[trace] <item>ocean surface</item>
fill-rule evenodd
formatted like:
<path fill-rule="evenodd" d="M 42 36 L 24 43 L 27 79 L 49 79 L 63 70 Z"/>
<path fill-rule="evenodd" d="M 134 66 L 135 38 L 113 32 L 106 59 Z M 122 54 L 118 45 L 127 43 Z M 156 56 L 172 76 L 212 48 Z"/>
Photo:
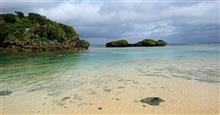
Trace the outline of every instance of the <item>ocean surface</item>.
<path fill-rule="evenodd" d="M 50 90 L 50 88 L 58 89 L 67 88 L 76 88 L 89 83 L 97 77 L 109 77 L 114 75 L 114 73 L 108 72 L 117 68 L 117 71 L 122 71 L 120 76 L 123 76 L 123 71 L 128 70 L 132 70 L 130 72 L 136 73 L 136 75 L 143 74 L 154 77 L 177 77 L 190 80 L 197 80 L 203 82 L 216 83 L 220 82 L 220 44 L 204 44 L 200 45 L 169 45 L 165 47 L 140 47 L 118 48 L 106 48 L 103 46 L 93 46 L 88 50 L 75 53 L 60 52 L 56 53 L 0 53 L 0 68 L 1 74 L 0 79 L 0 84 L 1 90 L 8 90 L 12 91 L 23 90 L 43 90 L 45 89 Z M 109 73 L 102 73 L 106 71 Z"/>

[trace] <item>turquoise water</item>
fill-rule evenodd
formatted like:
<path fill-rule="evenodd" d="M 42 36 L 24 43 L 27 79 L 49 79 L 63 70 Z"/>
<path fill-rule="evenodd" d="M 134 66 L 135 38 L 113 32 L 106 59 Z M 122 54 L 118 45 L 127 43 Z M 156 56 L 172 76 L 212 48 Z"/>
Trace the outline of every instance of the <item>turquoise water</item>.
<path fill-rule="evenodd" d="M 215 83 L 220 83 L 220 44 L 209 44 L 205 45 L 171 45 L 164 47 L 147 47 L 113 48 L 106 48 L 103 46 L 93 46 L 88 50 L 75 53 L 62 52 L 56 53 L 0 53 L 0 65 L 1 76 L 0 85 L 2 90 L 13 90 L 11 91 L 22 90 L 32 91 L 44 89 L 50 90 L 53 89 L 61 89 L 76 88 L 93 80 L 98 76 L 101 77 L 107 77 L 112 75 L 111 70 L 118 71 L 122 71 L 127 70 L 136 75 L 140 75 L 141 74 L 154 76 L 171 78 L 172 77 L 177 77 L 189 80 L 196 80 L 200 82 Z M 116 70 L 115 68 L 122 68 Z"/>

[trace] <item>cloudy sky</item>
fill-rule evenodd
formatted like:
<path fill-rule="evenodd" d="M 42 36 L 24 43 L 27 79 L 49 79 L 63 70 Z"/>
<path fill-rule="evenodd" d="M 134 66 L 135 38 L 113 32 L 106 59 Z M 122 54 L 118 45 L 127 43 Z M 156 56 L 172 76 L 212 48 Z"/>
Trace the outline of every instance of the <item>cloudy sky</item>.
<path fill-rule="evenodd" d="M 149 38 L 162 39 L 167 41 L 170 43 L 192 43 L 215 42 L 220 42 L 220 0 L 150 0 L 90 0 L 21 0 L 1 0 L 1 13 L 13 12 L 17 10 L 21 11 L 25 13 L 34 12 L 44 15 L 53 20 L 73 26 L 79 34 L 81 38 L 87 40 L 94 45 L 104 44 L 108 41 L 120 39 L 126 39 L 132 43 L 139 41 L 145 38 Z"/>

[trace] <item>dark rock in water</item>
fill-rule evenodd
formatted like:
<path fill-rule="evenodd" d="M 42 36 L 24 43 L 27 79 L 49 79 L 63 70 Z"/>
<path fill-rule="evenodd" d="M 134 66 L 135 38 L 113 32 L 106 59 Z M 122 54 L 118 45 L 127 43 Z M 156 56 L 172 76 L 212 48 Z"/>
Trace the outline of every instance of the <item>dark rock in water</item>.
<path fill-rule="evenodd" d="M 71 98 L 72 97 L 63 97 L 61 101 L 65 101 Z"/>
<path fill-rule="evenodd" d="M 98 110 L 102 110 L 102 107 L 98 107 Z"/>
<path fill-rule="evenodd" d="M 146 97 L 148 98 L 141 99 L 140 102 L 148 104 L 153 106 L 157 106 L 162 102 L 166 102 L 164 100 L 158 97 Z"/>
<path fill-rule="evenodd" d="M 4 96 L 9 95 L 13 92 L 6 90 L 4 91 L 0 91 L 0 96 Z"/>

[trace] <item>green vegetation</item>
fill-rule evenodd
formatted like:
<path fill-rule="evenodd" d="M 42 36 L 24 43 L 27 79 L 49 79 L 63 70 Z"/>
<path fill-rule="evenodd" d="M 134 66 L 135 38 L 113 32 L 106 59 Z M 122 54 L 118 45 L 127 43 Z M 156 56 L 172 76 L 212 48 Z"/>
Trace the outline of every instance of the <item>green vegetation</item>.
<path fill-rule="evenodd" d="M 107 47 L 123 47 L 128 45 L 128 41 L 126 40 L 115 40 L 117 41 L 112 41 L 107 43 L 106 46 Z"/>
<path fill-rule="evenodd" d="M 0 47 L 3 48 L 14 48 L 43 50 L 47 50 L 66 49 L 72 49 L 83 48 L 87 49 L 89 47 L 89 43 L 85 40 L 81 41 L 78 35 L 74 29 L 70 26 L 54 22 L 44 16 L 39 15 L 41 14 L 33 13 L 29 13 L 26 17 L 22 12 L 16 11 L 15 14 L 0 14 Z"/>
<path fill-rule="evenodd" d="M 160 46 L 164 46 L 168 44 L 164 41 L 162 40 L 155 41 L 157 40 L 149 39 L 145 39 L 137 43 L 133 44 L 130 44 L 126 41 L 128 40 L 120 40 L 108 42 L 106 45 L 106 47 L 131 47 L 129 46 L 140 47 L 138 46 L 142 47 L 141 46 L 147 47 Z"/>
<path fill-rule="evenodd" d="M 145 39 L 137 43 L 141 46 L 165 46 L 167 43 L 165 41 L 161 40 L 156 41 L 152 39 Z"/>

